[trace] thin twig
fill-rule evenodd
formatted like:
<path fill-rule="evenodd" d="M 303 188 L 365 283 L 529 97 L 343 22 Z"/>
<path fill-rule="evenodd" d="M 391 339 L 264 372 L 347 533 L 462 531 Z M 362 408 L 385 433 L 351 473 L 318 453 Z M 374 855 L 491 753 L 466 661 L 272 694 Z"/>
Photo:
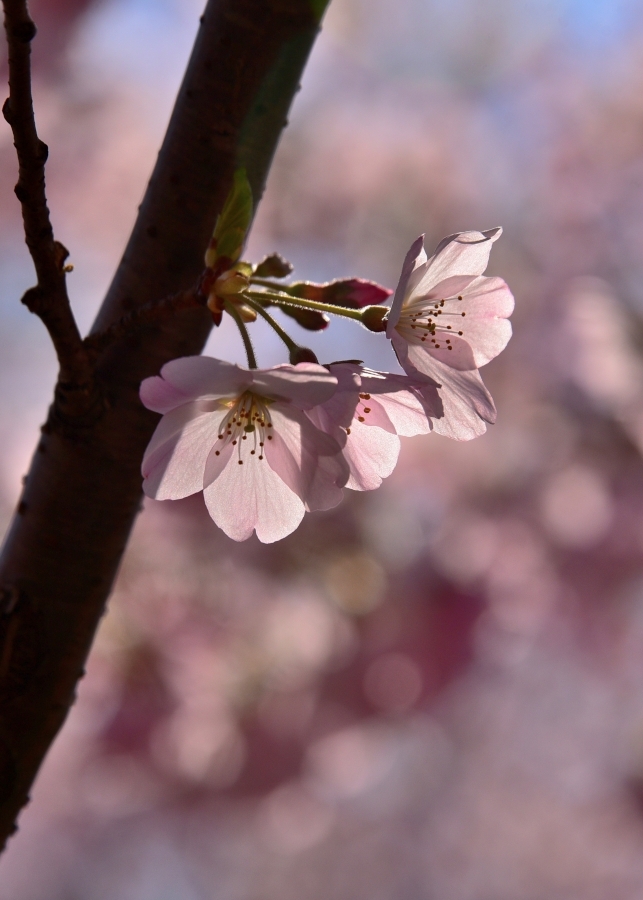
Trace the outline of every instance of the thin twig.
<path fill-rule="evenodd" d="M 277 334 L 284 343 L 290 352 L 297 351 L 299 346 L 278 323 L 264 308 L 261 304 L 246 294 L 242 295 L 246 303 L 264 319 Z"/>
<path fill-rule="evenodd" d="M 234 303 L 225 300 L 225 309 L 233 318 L 239 330 L 245 348 L 249 369 L 257 369 L 257 364 L 252 343 L 247 329 Z"/>
<path fill-rule="evenodd" d="M 187 291 L 182 291 L 159 300 L 136 308 L 119 319 L 104 331 L 90 334 L 83 342 L 87 352 L 94 358 L 116 341 L 122 338 L 127 337 L 136 329 L 163 319 L 167 315 L 172 314 L 182 309 L 203 306 L 203 299 L 196 290 L 192 289 Z"/>
<path fill-rule="evenodd" d="M 3 115 L 12 129 L 19 166 L 19 179 L 14 191 L 21 204 L 26 241 L 36 269 L 37 286 L 27 291 L 21 301 L 44 322 L 53 342 L 60 366 L 60 383 L 68 387 L 87 388 L 91 379 L 89 360 L 71 309 L 66 288 L 64 263 L 69 252 L 54 239 L 45 192 L 45 164 L 48 153 L 47 145 L 39 139 L 35 123 L 31 87 L 30 44 L 36 33 L 36 28 L 28 13 L 26 0 L 3 0 L 4 22 L 8 45 L 9 83 L 9 97 L 3 105 Z"/>

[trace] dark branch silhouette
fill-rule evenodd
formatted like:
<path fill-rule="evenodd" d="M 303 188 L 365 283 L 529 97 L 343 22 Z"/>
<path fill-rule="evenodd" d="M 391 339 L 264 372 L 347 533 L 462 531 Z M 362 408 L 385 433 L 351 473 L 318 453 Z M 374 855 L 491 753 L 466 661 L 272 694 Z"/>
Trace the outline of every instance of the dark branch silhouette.
<path fill-rule="evenodd" d="M 91 378 L 89 360 L 71 310 L 65 282 L 65 261 L 69 253 L 54 237 L 45 191 L 45 164 L 48 154 L 47 145 L 39 139 L 35 125 L 31 88 L 31 42 L 36 34 L 36 28 L 28 13 L 26 0 L 4 0 L 4 22 L 8 45 L 9 95 L 3 106 L 3 115 L 12 129 L 19 167 L 19 178 L 14 191 L 21 204 L 26 242 L 33 260 L 37 277 L 37 285 L 26 292 L 21 301 L 43 321 L 50 335 L 56 351 L 60 368 L 59 402 L 65 405 L 67 414 L 79 403 L 84 406 L 88 399 Z"/>

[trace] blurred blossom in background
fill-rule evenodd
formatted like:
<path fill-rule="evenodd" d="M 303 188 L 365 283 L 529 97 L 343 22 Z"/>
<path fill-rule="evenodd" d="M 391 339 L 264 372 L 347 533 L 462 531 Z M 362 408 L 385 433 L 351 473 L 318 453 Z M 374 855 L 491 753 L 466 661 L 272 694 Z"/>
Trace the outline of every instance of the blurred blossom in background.
<path fill-rule="evenodd" d="M 216 530 L 198 497 L 172 504 L 148 502 L 138 523 L 74 709 L 35 786 L 34 799 L 0 864 L 0 900 L 390 900 L 638 900 L 643 894 L 643 33 L 643 13 L 635 0 L 333 0 L 267 186 L 249 249 L 251 259 L 276 249 L 294 262 L 298 278 L 369 277 L 393 287 L 409 242 L 426 230 L 428 248 L 452 231 L 505 226 L 489 272 L 506 278 L 517 298 L 514 340 L 483 373 L 499 408 L 498 424 L 476 441 L 461 445 L 435 435 L 404 440 L 400 467 L 375 493 L 351 493 L 338 509 L 308 515 L 299 531 L 276 545 L 234 544 Z M 202 10 L 195 0 L 31 0 L 40 35 L 35 44 L 35 95 L 41 132 L 50 146 L 49 193 L 57 235 L 71 250 L 70 291 L 83 328 L 92 320 L 125 243 L 156 154 Z M 43 327 L 18 301 L 33 279 L 12 191 L 16 166 L 8 127 L 0 128 L 0 376 L 0 510 L 6 524 L 51 394 L 56 364 Z M 378 368 L 395 367 L 385 339 L 336 321 L 325 333 L 306 337 L 323 361 L 358 357 Z M 242 362 L 243 349 L 228 323 L 212 333 L 207 352 Z M 260 323 L 259 365 L 281 362 L 281 348 Z"/>

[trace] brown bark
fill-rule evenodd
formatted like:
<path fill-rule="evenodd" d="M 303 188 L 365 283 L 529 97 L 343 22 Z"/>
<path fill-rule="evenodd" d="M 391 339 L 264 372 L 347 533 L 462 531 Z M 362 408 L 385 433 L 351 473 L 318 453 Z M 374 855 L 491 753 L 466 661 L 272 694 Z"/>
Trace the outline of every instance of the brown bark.
<path fill-rule="evenodd" d="M 140 459 L 157 420 L 138 400 L 138 383 L 172 357 L 201 352 L 211 322 L 203 309 L 185 309 L 160 324 L 145 325 L 111 344 L 99 359 L 96 368 L 97 402 L 81 415 L 72 415 L 54 401 L 0 559 L 0 841 L 11 833 L 42 759 L 66 716 L 141 500 Z M 260 197 L 273 153 L 318 27 L 321 0 L 209 0 L 169 127 L 131 237 L 93 331 L 104 331 L 136 308 L 191 287 L 202 270 L 204 252 L 236 167 L 245 165 L 256 198 Z"/>

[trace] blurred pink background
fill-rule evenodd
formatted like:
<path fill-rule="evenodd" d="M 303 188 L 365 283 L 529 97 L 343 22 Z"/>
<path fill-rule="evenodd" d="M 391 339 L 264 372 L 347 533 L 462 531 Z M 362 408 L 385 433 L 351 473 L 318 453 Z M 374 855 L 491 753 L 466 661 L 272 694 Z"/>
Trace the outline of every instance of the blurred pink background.
<path fill-rule="evenodd" d="M 298 278 L 321 279 L 358 274 L 394 287 L 405 250 L 422 230 L 430 247 L 451 231 L 505 226 L 489 270 L 506 278 L 516 295 L 515 336 L 507 351 L 482 371 L 499 409 L 498 424 L 473 443 L 457 444 L 433 435 L 404 440 L 399 467 L 378 492 L 349 495 L 337 510 L 309 515 L 298 532 L 276 545 L 232 544 L 209 521 L 199 497 L 173 504 L 145 503 L 74 709 L 44 767 L 0 869 L 0 900 L 593 900 L 638 900 L 643 894 L 643 46 L 643 12 L 633 0 L 333 0 L 267 186 L 247 255 L 254 259 L 276 249 L 294 262 Z M 202 10 L 195 0 L 33 0 L 36 105 L 40 131 L 50 146 L 49 195 L 57 235 L 71 250 L 70 292 L 81 326 L 88 328 L 124 245 L 156 154 Z M 0 515 L 6 525 L 52 392 L 56 364 L 42 326 L 18 301 L 33 279 L 21 232 L 10 131 L 0 129 L 0 441 Z M 309 340 L 323 361 L 356 356 L 379 368 L 396 366 L 384 339 L 347 322 Z M 207 352 L 242 362 L 242 346 L 227 323 L 212 334 Z M 283 361 L 280 345 L 257 326 L 260 365 Z"/>

